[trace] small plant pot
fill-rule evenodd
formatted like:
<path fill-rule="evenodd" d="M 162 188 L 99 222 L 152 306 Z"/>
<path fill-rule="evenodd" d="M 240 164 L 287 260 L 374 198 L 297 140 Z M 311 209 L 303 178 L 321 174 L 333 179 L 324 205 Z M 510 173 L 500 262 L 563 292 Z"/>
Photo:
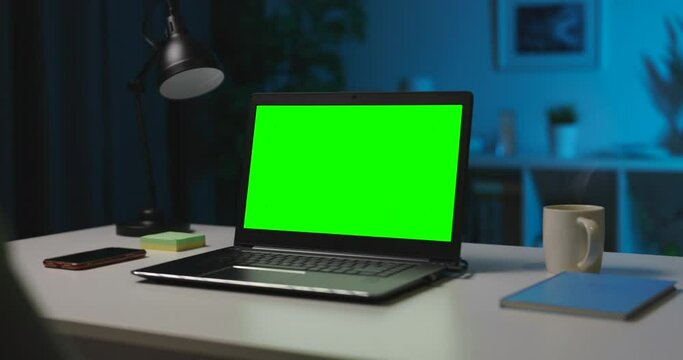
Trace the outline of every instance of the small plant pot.
<path fill-rule="evenodd" d="M 554 156 L 558 158 L 572 158 L 576 157 L 576 146 L 578 135 L 578 127 L 574 124 L 559 124 L 551 126 L 551 135 L 550 140 L 551 150 Z"/>

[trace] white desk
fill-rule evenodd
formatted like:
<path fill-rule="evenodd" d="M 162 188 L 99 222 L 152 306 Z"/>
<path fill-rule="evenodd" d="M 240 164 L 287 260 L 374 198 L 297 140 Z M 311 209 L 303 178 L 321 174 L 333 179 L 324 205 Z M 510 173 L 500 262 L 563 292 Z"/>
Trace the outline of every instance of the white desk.
<path fill-rule="evenodd" d="M 199 225 L 193 228 L 207 235 L 208 247 L 180 253 L 149 251 L 147 258 L 80 272 L 43 268 L 43 258 L 107 246 L 138 247 L 138 239 L 117 237 L 112 226 L 15 241 L 9 244 L 8 251 L 13 266 L 44 317 L 63 335 L 110 345 L 109 355 L 120 349 L 133 347 L 139 350 L 172 352 L 182 355 L 234 358 L 294 358 L 305 357 L 395 359 L 678 359 L 683 358 L 683 297 L 677 293 L 637 320 L 631 322 L 507 309 L 501 309 L 498 304 L 501 297 L 546 277 L 541 249 L 469 244 L 463 246 L 463 257 L 469 261 L 473 276 L 469 279 L 455 279 L 410 294 L 399 301 L 382 305 L 369 305 L 228 291 L 171 286 L 146 283 L 130 274 L 131 270 L 229 245 L 233 236 L 233 228 Z M 683 258 L 609 253 L 604 258 L 604 272 L 670 279 L 683 283 Z"/>

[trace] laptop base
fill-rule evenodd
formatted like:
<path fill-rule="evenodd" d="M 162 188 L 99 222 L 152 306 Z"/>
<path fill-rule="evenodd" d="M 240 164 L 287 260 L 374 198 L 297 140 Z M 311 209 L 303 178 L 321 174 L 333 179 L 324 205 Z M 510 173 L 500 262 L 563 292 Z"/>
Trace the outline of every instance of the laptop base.
<path fill-rule="evenodd" d="M 446 266 L 422 262 L 409 262 L 410 268 L 387 277 L 301 271 L 289 271 L 278 269 L 251 268 L 232 264 L 225 259 L 233 258 L 232 253 L 244 249 L 229 247 L 133 271 L 132 273 L 150 280 L 195 285 L 236 289 L 242 288 L 259 291 L 285 293 L 309 297 L 323 297 L 368 302 L 382 301 L 404 291 L 437 280 L 446 274 Z"/>

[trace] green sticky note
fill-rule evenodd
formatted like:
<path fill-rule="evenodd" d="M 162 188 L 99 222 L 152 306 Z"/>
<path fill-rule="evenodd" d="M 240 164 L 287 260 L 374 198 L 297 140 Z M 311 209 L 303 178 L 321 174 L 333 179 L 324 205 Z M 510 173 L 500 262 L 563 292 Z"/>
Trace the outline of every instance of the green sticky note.
<path fill-rule="evenodd" d="M 141 247 L 144 249 L 153 250 L 176 251 L 182 251 L 205 246 L 205 236 L 202 234 L 187 233 L 171 231 L 167 232 L 152 234 L 141 237 Z"/>

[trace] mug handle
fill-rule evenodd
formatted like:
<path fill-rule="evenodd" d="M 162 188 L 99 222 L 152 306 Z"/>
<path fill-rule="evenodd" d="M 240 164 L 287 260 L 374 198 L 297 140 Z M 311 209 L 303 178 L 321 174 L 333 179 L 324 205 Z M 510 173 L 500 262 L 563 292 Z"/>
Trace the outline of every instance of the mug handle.
<path fill-rule="evenodd" d="M 598 224 L 594 220 L 582 217 L 577 217 L 577 223 L 582 225 L 585 227 L 587 234 L 587 249 L 586 253 L 584 257 L 581 261 L 576 264 L 580 271 L 585 271 L 589 268 L 596 262 L 599 257 L 601 250 L 601 239 L 597 239 L 596 235 L 598 228 Z"/>

